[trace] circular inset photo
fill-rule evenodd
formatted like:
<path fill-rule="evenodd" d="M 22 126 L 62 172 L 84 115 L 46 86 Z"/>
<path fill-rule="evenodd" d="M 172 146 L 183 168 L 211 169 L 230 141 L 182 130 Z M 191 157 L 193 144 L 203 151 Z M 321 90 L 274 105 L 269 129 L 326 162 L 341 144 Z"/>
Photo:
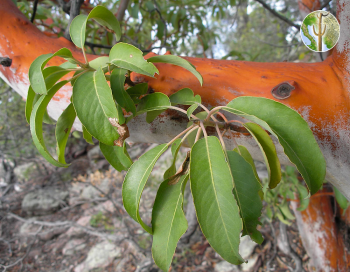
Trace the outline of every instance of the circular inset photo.
<path fill-rule="evenodd" d="M 300 31 L 302 39 L 305 45 L 311 50 L 318 52 L 324 52 L 328 51 L 334 47 L 339 40 L 340 32 L 340 27 L 338 22 L 336 18 L 329 12 L 319 10 L 313 12 L 306 16 L 302 23 Z"/>

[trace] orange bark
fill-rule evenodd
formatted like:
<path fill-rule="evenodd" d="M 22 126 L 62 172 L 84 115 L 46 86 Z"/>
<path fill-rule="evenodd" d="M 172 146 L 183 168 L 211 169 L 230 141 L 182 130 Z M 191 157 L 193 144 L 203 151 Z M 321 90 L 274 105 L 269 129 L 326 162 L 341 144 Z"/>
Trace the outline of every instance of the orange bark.
<path fill-rule="evenodd" d="M 138 82 L 148 82 L 150 87 L 157 92 L 162 92 L 169 95 L 184 87 L 189 87 L 197 94 L 201 95 L 205 104 L 214 106 L 224 104 L 240 95 L 265 97 L 279 101 L 297 110 L 309 123 L 327 160 L 328 178 L 350 199 L 350 184 L 348 180 L 350 168 L 350 128 L 349 124 L 350 116 L 349 83 L 349 57 L 350 47 L 344 46 L 350 43 L 350 33 L 347 27 L 349 17 L 345 11 L 350 9 L 350 0 L 339 0 L 339 18 L 344 17 L 340 45 L 334 50 L 334 54 L 321 63 L 258 63 L 190 58 L 186 58 L 194 65 L 204 78 L 204 84 L 202 88 L 195 77 L 188 72 L 176 66 L 165 64 L 156 64 L 160 72 L 154 79 L 137 74 L 133 74 L 132 79 Z M 12 58 L 12 66 L 8 68 L 0 66 L 0 72 L 7 82 L 25 98 L 29 83 L 27 74 L 30 65 L 35 58 L 42 54 L 52 53 L 63 47 L 69 48 L 77 59 L 84 61 L 80 51 L 75 48 L 73 44 L 62 38 L 54 38 L 46 36 L 31 24 L 16 7 L 11 0 L 2 0 L 0 7 L 0 56 Z M 327 260 L 330 268 L 346 272 L 347 254 L 343 251 L 344 245 L 333 219 L 333 210 L 328 196 L 312 197 L 309 208 L 300 215 L 301 229 L 318 225 L 322 231 L 322 237 L 318 238 L 317 233 L 309 231 L 307 236 L 303 238 L 304 246 L 309 238 L 313 239 L 317 242 L 317 246 L 325 252 L 320 255 Z M 132 134 L 138 131 L 142 131 L 142 138 L 151 139 L 146 137 L 147 133 L 152 136 L 156 133 L 163 133 L 164 137 L 157 141 L 164 141 L 175 136 L 176 129 L 160 129 L 168 121 L 174 121 L 168 112 L 162 118 L 158 125 L 153 124 L 145 126 L 138 130 L 139 122 L 130 130 Z M 71 88 L 67 86 L 58 92 L 51 107 L 51 113 L 57 110 L 58 116 L 68 104 L 71 94 Z M 274 87 L 285 81 L 290 82 L 295 88 L 288 99 L 278 100 L 272 96 L 271 91 Z M 299 4 L 312 10 L 319 8 L 321 2 L 317 0 L 299 0 Z M 58 66 L 62 61 L 55 57 L 49 64 Z M 307 253 L 311 254 L 315 248 L 309 248 Z M 96 56 L 87 56 L 90 60 Z"/>
<path fill-rule="evenodd" d="M 305 248 L 311 258 L 311 261 L 309 265 L 311 271 L 345 272 L 350 270 L 350 260 L 344 241 L 343 232 L 339 230 L 334 214 L 334 210 L 332 204 L 334 200 L 333 196 L 324 195 L 325 190 L 323 190 L 312 196 L 311 195 L 309 206 L 305 211 L 301 212 L 296 211 L 297 205 L 294 203 L 291 204 L 297 217 L 297 221 L 304 248 Z"/>

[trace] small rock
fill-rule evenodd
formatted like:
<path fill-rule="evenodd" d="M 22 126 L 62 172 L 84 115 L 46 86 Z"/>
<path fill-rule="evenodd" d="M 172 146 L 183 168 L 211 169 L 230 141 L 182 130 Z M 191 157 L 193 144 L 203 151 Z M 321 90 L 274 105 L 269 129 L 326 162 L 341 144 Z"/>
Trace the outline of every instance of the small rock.
<path fill-rule="evenodd" d="M 27 222 L 22 225 L 21 226 L 19 230 L 19 234 L 24 236 L 31 235 L 35 234 L 40 228 L 40 226 Z M 34 220 L 37 218 L 33 217 L 32 220 Z"/>
<path fill-rule="evenodd" d="M 239 252 L 243 259 L 245 259 L 249 258 L 251 254 L 252 254 L 254 250 L 257 245 L 256 243 L 252 241 L 250 237 L 247 235 L 243 237 L 241 237 L 239 248 Z"/>
<path fill-rule="evenodd" d="M 47 189 L 40 189 L 36 191 L 28 193 L 24 198 L 22 202 L 22 209 L 30 215 L 45 215 L 53 213 L 59 209 L 61 205 L 66 203 L 69 195 L 68 191 L 63 191 L 52 188 Z"/>
<path fill-rule="evenodd" d="M 18 181 L 20 181 L 25 182 L 29 180 L 31 176 L 37 169 L 37 167 L 35 163 L 34 162 L 30 162 L 18 166 L 14 168 L 14 173 Z"/>
<path fill-rule="evenodd" d="M 100 149 L 99 145 L 96 145 L 96 146 L 89 150 L 87 154 L 87 155 L 89 159 L 89 160 L 94 161 L 94 160 L 103 159 L 104 157 Z"/>
<path fill-rule="evenodd" d="M 252 269 L 255 265 L 258 259 L 258 255 L 253 255 L 252 257 L 248 258 L 247 263 L 245 263 L 241 264 L 241 267 L 242 271 L 247 272 L 251 271 Z"/>
<path fill-rule="evenodd" d="M 85 261 L 77 266 L 74 270 L 74 272 L 87 272 L 95 268 L 97 268 L 101 269 L 111 264 L 115 258 L 121 257 L 121 248 L 120 248 L 113 244 L 106 241 L 105 241 L 94 246 L 89 252 L 87 257 Z"/>
<path fill-rule="evenodd" d="M 68 242 L 62 250 L 63 255 L 73 255 L 77 252 L 85 248 L 86 247 L 85 240 L 83 239 L 73 239 Z"/>
<path fill-rule="evenodd" d="M 78 236 L 85 233 L 81 228 L 75 227 L 71 227 L 66 233 L 67 236 Z M 77 224 L 85 227 L 90 226 L 90 224 L 91 216 L 84 216 L 80 218 L 76 223 Z"/>
<path fill-rule="evenodd" d="M 58 236 L 67 231 L 67 227 L 62 227 L 64 228 L 53 228 L 48 230 L 48 231 L 40 233 L 38 236 L 40 240 L 44 241 L 48 241 Z"/>
<path fill-rule="evenodd" d="M 238 266 L 231 264 L 225 261 L 221 261 L 215 265 L 214 270 L 216 272 L 238 272 L 240 271 L 238 267 Z"/>
<path fill-rule="evenodd" d="M 82 192 L 81 194 L 81 198 L 91 200 L 91 199 L 99 197 L 101 194 L 102 193 L 93 186 L 89 185 L 90 186 L 85 187 Z M 100 184 L 99 184 L 94 185 L 97 187 L 103 192 L 107 194 L 108 194 L 110 186 L 110 181 L 107 177 L 100 182 Z"/>

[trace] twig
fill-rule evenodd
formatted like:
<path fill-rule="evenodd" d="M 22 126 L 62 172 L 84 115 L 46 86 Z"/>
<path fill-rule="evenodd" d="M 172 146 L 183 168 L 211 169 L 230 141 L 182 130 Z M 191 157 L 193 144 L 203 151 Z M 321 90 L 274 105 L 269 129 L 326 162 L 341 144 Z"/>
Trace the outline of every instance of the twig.
<path fill-rule="evenodd" d="M 78 228 L 91 235 L 94 236 L 100 237 L 109 240 L 113 240 L 117 242 L 119 242 L 123 241 L 126 237 L 121 238 L 121 237 L 111 234 L 104 233 L 96 231 L 92 229 L 75 223 L 76 222 L 66 221 L 60 221 L 50 222 L 27 219 L 21 217 L 15 214 L 9 212 L 7 215 L 9 217 L 15 218 L 16 220 L 30 224 L 34 224 L 42 226 L 53 227 L 59 227 L 57 226 L 66 227 L 64 226 L 70 227 L 74 227 Z"/>
<path fill-rule="evenodd" d="M 287 234 L 287 230 L 286 225 L 281 222 L 279 222 L 280 236 L 281 241 L 283 244 L 285 252 L 284 253 L 288 254 L 294 260 L 295 264 L 295 269 L 291 271 L 296 272 L 304 272 L 304 270 L 302 266 L 302 262 L 298 255 L 294 252 L 289 243 Z"/>
<path fill-rule="evenodd" d="M 258 2 L 266 9 L 275 16 L 277 17 L 291 26 L 299 30 L 300 30 L 300 25 L 296 24 L 290 20 L 286 17 L 282 15 L 273 9 L 262 0 L 256 0 L 254 1 Z"/>
<path fill-rule="evenodd" d="M 100 44 L 97 44 L 89 42 L 86 41 L 85 44 L 86 45 L 90 47 L 92 49 L 96 47 L 96 48 L 111 49 L 112 47 L 112 46 Z"/>
<path fill-rule="evenodd" d="M 160 9 L 156 1 L 157 0 L 153 0 L 155 6 L 156 6 L 155 10 L 158 14 L 160 18 L 160 19 L 164 25 L 164 39 L 162 43 L 163 48 L 164 47 L 166 46 L 167 34 L 167 25 L 165 20 L 162 15 L 160 11 Z"/>
<path fill-rule="evenodd" d="M 82 205 L 86 203 L 102 202 L 103 200 L 103 202 L 109 199 L 107 198 L 95 198 L 87 201 L 83 201 L 75 203 L 74 205 L 68 206 L 59 210 L 58 212 L 62 212 L 73 208 L 77 206 Z"/>
<path fill-rule="evenodd" d="M 30 23 L 33 23 L 35 18 L 36 12 L 37 10 L 38 0 L 35 0 L 33 6 L 33 11 L 32 16 L 30 21 L 32 22 Z"/>
<path fill-rule="evenodd" d="M 266 266 L 266 270 L 271 272 L 272 268 L 270 268 L 270 264 L 276 256 L 277 254 L 277 243 L 275 242 L 273 242 L 273 254 L 271 258 L 267 261 Z M 273 236 L 276 241 L 276 235 L 275 230 L 271 222 L 267 221 L 270 226 L 272 233 Z"/>

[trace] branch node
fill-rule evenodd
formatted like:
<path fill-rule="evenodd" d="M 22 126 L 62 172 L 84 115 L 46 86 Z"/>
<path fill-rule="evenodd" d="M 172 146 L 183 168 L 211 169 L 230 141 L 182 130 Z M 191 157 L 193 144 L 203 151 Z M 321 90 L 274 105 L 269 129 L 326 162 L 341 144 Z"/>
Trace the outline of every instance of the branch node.
<path fill-rule="evenodd" d="M 7 57 L 0 57 L 0 65 L 1 65 L 5 67 L 10 67 L 12 63 L 12 59 L 11 59 Z"/>

